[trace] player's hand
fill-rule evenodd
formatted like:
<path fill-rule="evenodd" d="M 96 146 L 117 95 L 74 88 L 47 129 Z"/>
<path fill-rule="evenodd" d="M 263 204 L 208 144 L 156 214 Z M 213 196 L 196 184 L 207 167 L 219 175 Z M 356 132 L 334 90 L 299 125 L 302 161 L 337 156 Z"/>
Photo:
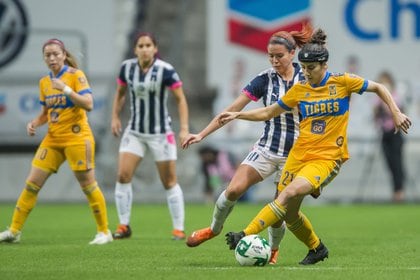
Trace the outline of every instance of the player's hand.
<path fill-rule="evenodd" d="M 235 119 L 236 119 L 239 113 L 240 112 L 223 112 L 217 116 L 217 122 L 222 126 Z"/>
<path fill-rule="evenodd" d="M 398 131 L 402 131 L 406 134 L 408 134 L 408 129 L 411 127 L 412 123 L 410 119 L 404 114 L 400 112 L 394 117 L 395 129 L 394 133 L 398 133 Z"/>
<path fill-rule="evenodd" d="M 111 126 L 112 134 L 117 137 L 121 137 L 120 136 L 122 132 L 122 129 L 121 122 L 119 118 L 113 118 L 111 122 Z"/>
<path fill-rule="evenodd" d="M 183 149 L 187 149 L 190 145 L 197 143 L 199 143 L 203 138 L 198 134 L 189 134 L 189 135 L 185 137 L 184 141 L 182 141 L 181 146 Z"/>
<path fill-rule="evenodd" d="M 30 136 L 34 136 L 36 133 L 36 129 L 33 124 L 34 123 L 30 122 L 27 125 L 27 134 Z"/>
<path fill-rule="evenodd" d="M 62 80 L 56 78 L 53 78 L 51 79 L 52 83 L 52 87 L 55 89 L 62 91 L 66 85 Z"/>
<path fill-rule="evenodd" d="M 181 130 L 180 131 L 178 136 L 179 138 L 179 142 L 182 143 L 186 140 L 186 138 L 190 135 L 188 130 L 187 129 L 183 129 Z"/>

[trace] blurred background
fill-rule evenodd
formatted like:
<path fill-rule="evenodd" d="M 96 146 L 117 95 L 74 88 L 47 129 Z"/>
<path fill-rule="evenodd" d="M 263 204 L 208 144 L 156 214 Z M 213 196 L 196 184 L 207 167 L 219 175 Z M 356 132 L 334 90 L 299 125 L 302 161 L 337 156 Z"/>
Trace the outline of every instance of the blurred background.
<path fill-rule="evenodd" d="M 336 72 L 349 71 L 375 81 L 383 70 L 389 71 L 394 76 L 405 112 L 412 118 L 413 124 L 410 134 L 404 138 L 405 202 L 420 202 L 420 186 L 415 177 L 420 168 L 420 51 L 420 0 L 179 0 L 54 0 L 0 0 L 0 202 L 15 202 L 22 188 L 35 150 L 46 131 L 41 129 L 35 138 L 26 137 L 26 123 L 40 112 L 38 82 L 48 71 L 42 59 L 42 44 L 49 38 L 60 38 L 78 59 L 81 68 L 86 74 L 94 93 L 95 109 L 88 115 L 97 140 L 97 178 L 108 201 L 113 202 L 119 140 L 110 134 L 110 115 L 117 75 L 122 61 L 133 56 L 133 36 L 139 31 L 148 31 L 156 36 L 161 57 L 175 67 L 183 82 L 190 109 L 190 128 L 193 133 L 199 132 L 213 117 L 237 97 L 245 85 L 261 71 L 270 66 L 266 53 L 266 46 L 269 36 L 277 30 L 299 30 L 303 22 L 310 21 L 327 32 L 330 53 L 329 70 Z M 352 98 L 349 130 L 349 146 L 351 158 L 318 200 L 307 199 L 311 203 L 389 202 L 392 197 L 392 181 L 381 150 L 379 129 L 374 125 L 374 97 L 368 93 Z M 177 167 L 179 179 L 187 202 L 204 202 L 208 200 L 204 188 L 205 183 L 199 151 L 204 146 L 228 152 L 239 164 L 262 132 L 262 124 L 235 121 L 188 150 L 179 149 Z M 66 163 L 58 173 L 50 178 L 39 197 L 40 201 L 63 202 L 76 202 L 86 200 Z M 151 157 L 146 156 L 136 173 L 134 184 L 134 200 L 140 202 L 162 202 L 166 199 Z M 267 201 L 273 197 L 273 181 L 268 179 L 253 188 L 247 196 L 248 201 Z M 178 123 L 174 99 L 169 99 L 175 131 Z M 263 106 L 257 102 L 249 108 Z M 130 111 L 125 108 L 125 121 Z"/>

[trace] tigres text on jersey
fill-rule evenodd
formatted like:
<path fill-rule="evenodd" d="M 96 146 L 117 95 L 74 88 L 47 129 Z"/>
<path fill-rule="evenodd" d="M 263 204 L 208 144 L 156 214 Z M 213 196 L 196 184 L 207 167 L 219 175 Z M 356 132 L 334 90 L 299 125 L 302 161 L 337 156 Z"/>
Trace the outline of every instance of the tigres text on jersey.
<path fill-rule="evenodd" d="M 335 74 L 327 72 L 320 85 L 314 86 L 306 82 L 297 84 L 291 88 L 285 96 L 278 101 L 279 105 L 288 111 L 297 106 L 302 117 L 300 125 L 300 135 L 292 150 L 295 158 L 302 161 L 316 159 L 347 160 L 349 157 L 347 146 L 347 129 L 349 114 L 350 97 L 353 92 L 361 94 L 367 89 L 368 82 L 362 78 L 355 75 L 346 73 L 342 74 Z"/>

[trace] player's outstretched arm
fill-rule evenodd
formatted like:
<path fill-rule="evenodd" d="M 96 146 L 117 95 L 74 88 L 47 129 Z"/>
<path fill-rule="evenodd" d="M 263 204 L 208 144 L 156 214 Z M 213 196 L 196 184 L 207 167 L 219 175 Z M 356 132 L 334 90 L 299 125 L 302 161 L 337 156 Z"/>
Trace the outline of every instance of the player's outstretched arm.
<path fill-rule="evenodd" d="M 412 123 L 408 116 L 401 112 L 388 89 L 383 85 L 379 83 L 369 80 L 368 83 L 367 91 L 375 92 L 389 108 L 392 114 L 393 119 L 395 127 L 395 133 L 401 130 L 403 132 L 407 134 L 410 127 L 411 127 Z"/>
<path fill-rule="evenodd" d="M 217 117 L 220 124 L 224 125 L 234 119 L 240 119 L 252 121 L 263 121 L 268 120 L 279 115 L 285 111 L 285 110 L 276 103 L 264 108 L 260 108 L 252 110 L 240 112 L 226 112 L 222 113 Z"/>
<path fill-rule="evenodd" d="M 183 149 L 187 149 L 190 145 L 197 143 L 199 143 L 203 138 L 199 135 L 201 134 L 189 134 L 184 140 L 181 144 L 181 146 Z"/>
<path fill-rule="evenodd" d="M 209 135 L 223 126 L 223 125 L 219 123 L 218 119 L 218 115 L 212 119 L 212 120 L 204 129 L 197 134 L 189 134 L 182 143 L 181 145 L 183 149 L 189 148 L 188 147 L 192 144 L 198 143 L 201 141 Z M 228 111 L 235 112 L 241 111 L 251 100 L 246 96 L 246 95 L 242 94 L 236 98 L 234 102 L 225 109 L 224 112 Z"/>

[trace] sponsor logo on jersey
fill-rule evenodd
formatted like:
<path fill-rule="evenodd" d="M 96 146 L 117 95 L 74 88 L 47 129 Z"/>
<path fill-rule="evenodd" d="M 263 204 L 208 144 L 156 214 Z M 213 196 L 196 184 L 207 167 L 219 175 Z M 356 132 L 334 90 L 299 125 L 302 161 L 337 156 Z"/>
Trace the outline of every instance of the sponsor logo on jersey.
<path fill-rule="evenodd" d="M 84 77 L 79 77 L 78 79 L 81 84 L 85 84 L 86 82 L 86 78 Z"/>
<path fill-rule="evenodd" d="M 336 90 L 336 85 L 329 85 L 328 88 L 330 97 L 331 96 L 336 95 L 337 91 Z"/>
<path fill-rule="evenodd" d="M 80 132 L 81 131 L 81 127 L 78 125 L 73 125 L 72 128 L 72 132 L 76 134 Z"/>
<path fill-rule="evenodd" d="M 313 120 L 311 124 L 311 132 L 315 134 L 324 134 L 325 132 L 326 126 L 326 122 L 323 120 Z"/>
<path fill-rule="evenodd" d="M 53 123 L 57 123 L 59 118 L 59 114 L 58 112 L 53 110 L 52 112 L 51 110 L 50 117 L 50 121 Z"/>
<path fill-rule="evenodd" d="M 337 146 L 341 147 L 343 145 L 344 141 L 344 137 L 343 136 L 339 136 L 336 140 L 336 142 Z"/>

